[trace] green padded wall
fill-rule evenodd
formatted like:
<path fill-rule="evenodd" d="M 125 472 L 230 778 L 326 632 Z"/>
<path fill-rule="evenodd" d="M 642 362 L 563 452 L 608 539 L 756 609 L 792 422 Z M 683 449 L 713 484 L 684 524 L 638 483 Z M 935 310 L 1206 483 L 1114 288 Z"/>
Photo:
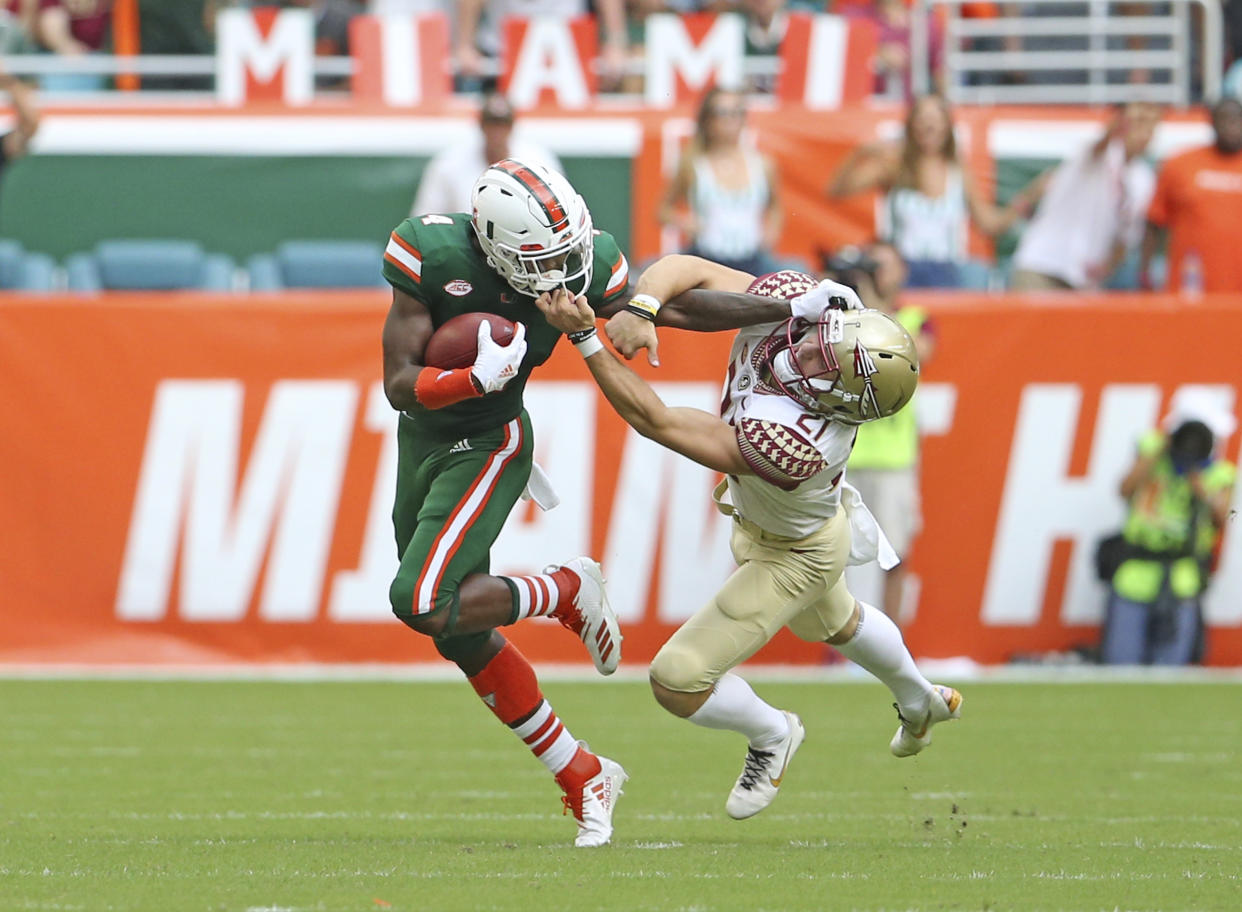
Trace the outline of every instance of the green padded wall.
<path fill-rule="evenodd" d="M 354 238 L 381 241 L 408 212 L 426 157 L 96 156 L 33 155 L 8 168 L 0 188 L 0 235 L 20 240 L 28 249 L 49 253 L 59 259 L 103 239 L 117 237 L 178 237 L 198 240 L 210 251 L 227 253 L 241 260 L 252 253 L 271 250 L 281 240 L 292 238 Z M 588 201 L 596 226 L 612 232 L 628 253 L 630 237 L 630 162 L 628 158 L 562 158 L 568 177 Z"/>

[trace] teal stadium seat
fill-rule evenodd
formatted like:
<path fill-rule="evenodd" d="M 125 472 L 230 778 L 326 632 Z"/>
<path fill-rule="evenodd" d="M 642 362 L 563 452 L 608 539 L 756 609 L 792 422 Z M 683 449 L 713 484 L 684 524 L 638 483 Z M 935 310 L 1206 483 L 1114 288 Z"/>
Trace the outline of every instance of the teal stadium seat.
<path fill-rule="evenodd" d="M 275 252 L 254 255 L 247 262 L 251 291 L 271 291 L 289 288 L 356 288 L 387 287 L 382 275 L 383 248 L 378 243 L 355 240 L 291 240 L 280 243 Z"/>
<path fill-rule="evenodd" d="M 39 292 L 50 292 L 54 289 L 55 261 L 46 254 L 25 251 L 22 245 L 17 241 L 8 239 L 0 239 L 0 290 Z"/>
<path fill-rule="evenodd" d="M 115 239 L 99 242 L 91 252 L 73 254 L 65 260 L 68 288 L 73 291 L 130 290 L 193 290 L 234 291 L 235 262 L 227 255 L 206 253 L 196 241 L 160 239 Z"/>
<path fill-rule="evenodd" d="M 1000 279 L 989 263 L 974 259 L 968 259 L 958 264 L 958 288 L 965 290 L 997 290 L 1000 286 Z"/>

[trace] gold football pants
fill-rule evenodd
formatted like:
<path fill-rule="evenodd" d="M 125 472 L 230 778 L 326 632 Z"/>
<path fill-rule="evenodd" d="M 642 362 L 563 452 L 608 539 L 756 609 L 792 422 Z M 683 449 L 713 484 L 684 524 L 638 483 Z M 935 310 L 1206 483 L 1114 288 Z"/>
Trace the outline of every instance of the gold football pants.
<path fill-rule="evenodd" d="M 772 536 L 753 524 L 736 517 L 730 547 L 739 566 L 713 599 L 682 625 L 664 645 L 651 663 L 651 677 L 667 689 L 678 692 L 695 693 L 710 689 L 725 672 L 747 659 L 786 625 L 799 638 L 809 642 L 823 642 L 843 628 L 852 615 L 855 600 L 846 587 L 843 572 L 850 549 L 850 529 L 844 509 L 839 510 L 819 531 L 796 541 Z"/>

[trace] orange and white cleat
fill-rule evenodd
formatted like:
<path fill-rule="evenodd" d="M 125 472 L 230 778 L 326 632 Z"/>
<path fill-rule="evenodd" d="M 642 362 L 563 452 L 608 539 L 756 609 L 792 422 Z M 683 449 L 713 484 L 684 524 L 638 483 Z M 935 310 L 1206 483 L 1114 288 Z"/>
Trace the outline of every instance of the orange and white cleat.
<path fill-rule="evenodd" d="M 588 557 L 578 557 L 561 566 L 573 571 L 580 580 L 579 590 L 571 605 L 557 609 L 551 616 L 580 637 L 586 647 L 596 668 L 601 674 L 609 675 L 616 671 L 620 660 L 622 636 L 617 618 L 610 605 L 600 564 Z M 554 572 L 559 568 L 555 566 L 544 569 L 546 574 Z"/>
<path fill-rule="evenodd" d="M 622 786 L 628 777 L 623 768 L 613 760 L 598 755 L 600 771 L 584 783 L 580 789 L 567 790 L 562 799 L 566 813 L 572 812 L 578 826 L 575 847 L 598 847 L 609 844 L 613 830 L 612 818 L 617 799 L 623 794 Z"/>
<path fill-rule="evenodd" d="M 934 684 L 926 711 L 914 719 L 907 719 L 902 713 L 900 708 L 895 704 L 901 724 L 890 743 L 890 749 L 894 756 L 901 758 L 918 754 L 931 743 L 931 727 L 941 722 L 960 718 L 963 699 L 958 691 L 950 687 Z"/>

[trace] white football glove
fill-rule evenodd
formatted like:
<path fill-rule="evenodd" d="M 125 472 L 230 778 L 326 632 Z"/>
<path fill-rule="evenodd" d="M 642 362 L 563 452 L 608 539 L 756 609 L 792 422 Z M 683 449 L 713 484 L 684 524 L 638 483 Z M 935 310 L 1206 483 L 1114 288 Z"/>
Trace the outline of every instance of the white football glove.
<path fill-rule="evenodd" d="M 512 339 L 508 345 L 502 347 L 492 339 L 489 322 L 485 320 L 479 326 L 476 360 L 472 368 L 472 375 L 486 394 L 500 390 L 517 375 L 522 360 L 527 350 L 524 323 L 518 322 Z"/>
<path fill-rule="evenodd" d="M 856 291 L 845 285 L 829 280 L 824 280 L 813 289 L 790 300 L 791 312 L 793 316 L 812 322 L 818 322 L 825 311 L 830 309 L 845 310 L 862 310 L 864 306 Z"/>

